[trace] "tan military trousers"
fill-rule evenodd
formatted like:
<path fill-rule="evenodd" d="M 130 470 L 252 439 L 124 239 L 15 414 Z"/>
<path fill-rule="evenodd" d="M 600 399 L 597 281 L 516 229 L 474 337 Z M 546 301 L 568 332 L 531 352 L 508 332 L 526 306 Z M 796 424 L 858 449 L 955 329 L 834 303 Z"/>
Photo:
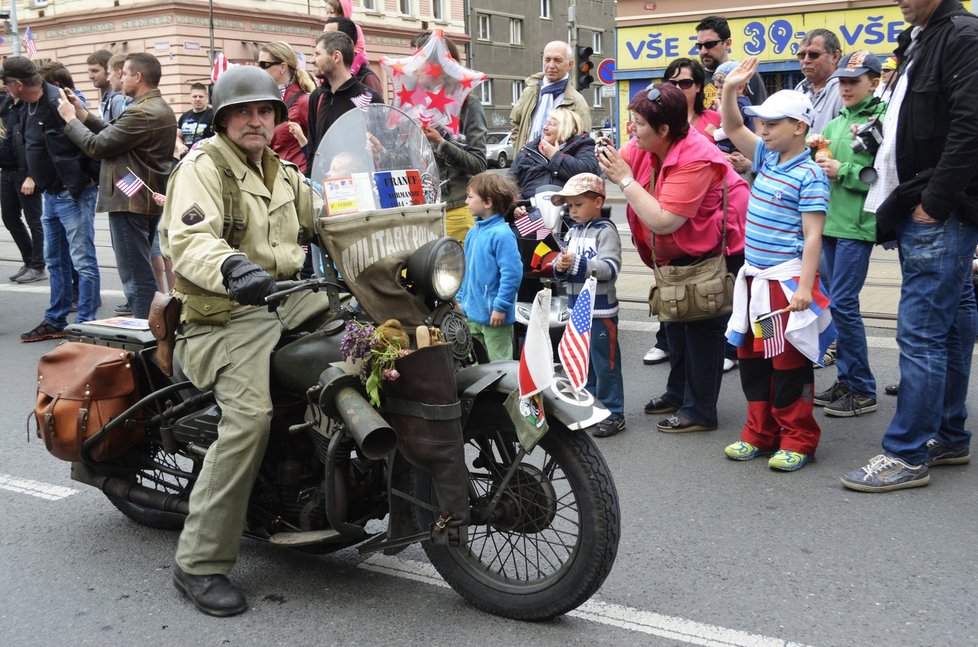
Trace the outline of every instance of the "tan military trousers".
<path fill-rule="evenodd" d="M 175 353 L 186 375 L 200 389 L 213 389 L 222 414 L 218 427 L 218 440 L 209 447 L 200 473 L 189 500 L 190 511 L 179 539 L 176 561 L 180 568 L 192 575 L 228 574 L 236 562 L 249 498 L 267 443 L 272 413 L 272 405 L 269 390 L 271 352 L 283 331 L 297 327 L 309 318 L 329 310 L 325 294 L 307 292 L 292 295 L 272 314 L 264 307 L 236 308 L 227 327 L 184 323 L 175 345 Z"/>

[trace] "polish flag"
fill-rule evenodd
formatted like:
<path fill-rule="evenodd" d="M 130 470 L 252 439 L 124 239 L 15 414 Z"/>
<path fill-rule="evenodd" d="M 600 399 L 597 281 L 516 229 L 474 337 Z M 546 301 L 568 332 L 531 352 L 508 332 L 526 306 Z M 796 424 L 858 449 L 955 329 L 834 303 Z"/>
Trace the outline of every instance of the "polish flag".
<path fill-rule="evenodd" d="M 217 52 L 215 55 L 211 78 L 212 83 L 216 82 L 221 74 L 222 74 L 235 65 L 236 64 L 230 63 L 223 52 Z"/>
<path fill-rule="evenodd" d="M 527 326 L 527 331 L 520 358 L 518 377 L 521 398 L 525 398 L 546 389 L 553 383 L 554 373 L 552 344 L 549 333 L 549 317 L 551 302 L 551 289 L 545 288 L 539 291 L 535 297 Z"/>

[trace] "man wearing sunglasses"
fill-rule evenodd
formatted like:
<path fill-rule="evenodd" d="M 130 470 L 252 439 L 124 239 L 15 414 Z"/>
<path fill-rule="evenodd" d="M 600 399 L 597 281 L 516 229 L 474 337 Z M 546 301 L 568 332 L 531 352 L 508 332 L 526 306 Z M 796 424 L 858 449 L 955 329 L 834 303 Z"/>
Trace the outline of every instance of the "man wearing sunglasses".
<path fill-rule="evenodd" d="M 727 20 L 720 16 L 708 16 L 696 25 L 696 40 L 695 44 L 699 52 L 699 57 L 706 74 L 704 93 L 706 97 L 716 97 L 716 88 L 713 82 L 713 75 L 718 66 L 729 60 L 729 52 L 732 42 L 730 29 Z M 759 74 L 755 74 L 748 84 L 748 95 L 753 105 L 760 105 L 767 97 L 767 91 Z"/>
<path fill-rule="evenodd" d="M 819 28 L 807 32 L 799 47 L 797 54 L 801 70 L 806 78 L 794 88 L 807 95 L 812 102 L 815 112 L 815 120 L 810 132 L 820 134 L 826 125 L 839 114 L 843 106 L 839 91 L 839 79 L 833 77 L 841 57 L 841 47 L 837 36 L 832 31 Z"/>

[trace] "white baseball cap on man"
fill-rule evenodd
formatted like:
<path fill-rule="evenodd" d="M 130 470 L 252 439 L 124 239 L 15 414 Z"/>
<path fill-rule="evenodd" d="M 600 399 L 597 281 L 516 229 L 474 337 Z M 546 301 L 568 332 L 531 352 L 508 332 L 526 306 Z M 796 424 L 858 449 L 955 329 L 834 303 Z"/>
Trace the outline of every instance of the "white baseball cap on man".
<path fill-rule="evenodd" d="M 793 90 L 781 90 L 771 95 L 759 106 L 750 106 L 743 109 L 747 115 L 770 121 L 786 118 L 791 118 L 806 123 L 810 128 L 813 124 L 815 116 L 813 106 L 806 94 Z"/>

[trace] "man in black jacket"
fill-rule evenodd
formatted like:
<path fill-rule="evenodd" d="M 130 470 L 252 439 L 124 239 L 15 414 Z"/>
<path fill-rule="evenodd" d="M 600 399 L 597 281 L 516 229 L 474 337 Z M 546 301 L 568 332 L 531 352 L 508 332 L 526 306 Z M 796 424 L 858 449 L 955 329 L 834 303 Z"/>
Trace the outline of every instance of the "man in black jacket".
<path fill-rule="evenodd" d="M 331 31 L 322 33 L 317 39 L 314 52 L 314 60 L 317 70 L 317 74 L 322 80 L 322 85 L 310 95 L 308 124 L 309 132 L 308 155 L 309 163 L 307 173 L 311 178 L 312 172 L 312 161 L 324 134 L 338 118 L 353 108 L 362 108 L 371 103 L 383 103 L 382 97 L 374 94 L 353 76 L 350 69 L 354 56 L 354 44 L 348 35 L 338 31 Z"/>
<path fill-rule="evenodd" d="M 865 209 L 876 212 L 880 231 L 894 233 L 899 246 L 903 279 L 897 326 L 901 379 L 906 387 L 899 390 L 896 415 L 882 438 L 883 453 L 871 459 L 867 466 L 842 476 L 843 486 L 859 491 L 876 492 L 923 486 L 929 482 L 929 466 L 967 463 L 970 459 L 970 433 L 965 430 L 967 393 L 976 328 L 975 296 L 971 286 L 971 261 L 978 239 L 978 174 L 973 158 L 978 147 L 978 17 L 964 10 L 959 0 L 900 0 L 900 10 L 911 27 L 900 35 L 896 52 L 900 64 L 891 83 L 893 90 L 883 126 L 884 139 L 874 164 L 879 176 L 867 197 Z"/>
<path fill-rule="evenodd" d="M 0 142 L 0 207 L 3 223 L 10 233 L 22 257 L 23 265 L 9 280 L 18 283 L 31 283 L 46 279 L 43 244 L 43 231 L 41 222 L 42 198 L 27 170 L 23 136 L 24 102 L 15 99 L 6 92 L 0 100 L 0 117 L 3 121 L 6 133 Z"/>
<path fill-rule="evenodd" d="M 33 62 L 28 57 L 10 56 L 3 60 L 0 73 L 10 95 L 25 102 L 24 137 L 28 172 L 36 184 L 36 190 L 45 192 L 42 219 L 45 258 L 50 276 L 50 303 L 40 324 L 20 337 L 22 342 L 32 342 L 63 337 L 72 302 L 72 265 L 79 275 L 77 323 L 95 319 L 99 300 L 100 277 L 94 242 L 94 220 L 100 163 L 86 156 L 64 133 L 65 123 L 56 108 L 61 97 L 60 88 L 43 81 Z"/>

